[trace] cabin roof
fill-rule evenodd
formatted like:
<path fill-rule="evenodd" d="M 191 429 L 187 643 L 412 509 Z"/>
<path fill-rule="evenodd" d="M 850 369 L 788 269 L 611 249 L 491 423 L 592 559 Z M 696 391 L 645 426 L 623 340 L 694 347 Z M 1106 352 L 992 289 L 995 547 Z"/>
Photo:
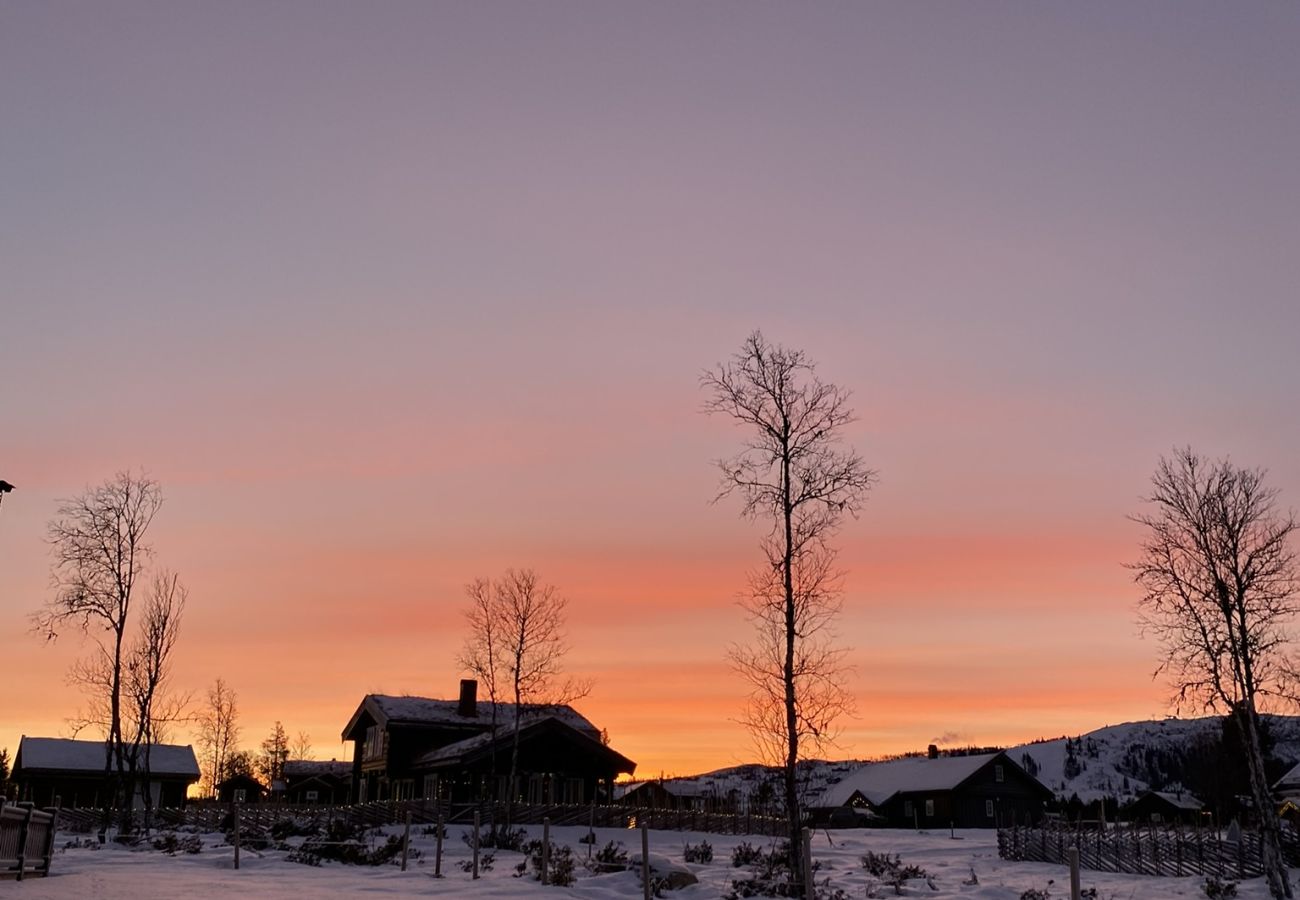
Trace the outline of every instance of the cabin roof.
<path fill-rule="evenodd" d="M 33 771 L 70 771 L 90 773 L 104 772 L 106 757 L 106 742 L 68 739 L 22 736 L 15 759 L 14 770 Z M 195 779 L 200 777 L 199 767 L 191 745 L 154 744 L 149 751 L 151 776 L 184 776 Z"/>
<path fill-rule="evenodd" d="M 1002 753 L 992 753 L 963 756 L 951 756 L 932 759 L 925 757 L 911 757 L 876 763 L 869 763 L 846 775 L 837 783 L 829 787 L 814 805 L 827 808 L 846 805 L 855 793 L 860 793 L 870 804 L 878 806 L 897 793 L 953 790 Z"/>
<path fill-rule="evenodd" d="M 356 733 L 362 719 L 367 716 L 380 725 L 400 724 L 457 726 L 481 729 L 490 727 L 494 705 L 496 709 L 498 728 L 512 728 L 516 705 L 508 703 L 477 702 L 475 716 L 461 715 L 459 701 L 401 695 L 367 694 L 341 734 L 344 740 L 358 740 Z M 573 728 L 598 739 L 599 731 L 591 722 L 568 705 L 535 704 L 523 704 L 523 722 L 531 719 L 554 718 Z"/>
<path fill-rule="evenodd" d="M 288 760 L 284 763 L 282 771 L 284 777 L 304 778 L 325 776 L 342 777 L 350 777 L 352 770 L 352 763 L 347 761 Z"/>

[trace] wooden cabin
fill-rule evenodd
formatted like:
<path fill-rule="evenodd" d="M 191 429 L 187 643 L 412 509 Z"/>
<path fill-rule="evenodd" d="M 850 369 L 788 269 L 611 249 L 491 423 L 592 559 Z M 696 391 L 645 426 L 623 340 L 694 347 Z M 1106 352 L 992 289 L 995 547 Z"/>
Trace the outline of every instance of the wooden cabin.
<path fill-rule="evenodd" d="M 1177 793 L 1173 792 L 1145 791 L 1123 810 L 1126 818 L 1134 822 L 1154 824 L 1174 824 L 1193 825 L 1199 821 L 1204 810 L 1204 804 L 1197 798 L 1186 792 Z"/>
<path fill-rule="evenodd" d="M 111 778 L 106 775 L 106 742 L 23 736 L 20 740 L 10 779 L 17 787 L 17 800 L 34 802 L 38 807 L 55 805 L 56 797 L 64 807 L 100 808 L 111 789 Z M 149 774 L 147 780 L 141 770 L 132 808 L 143 809 L 147 790 L 154 808 L 184 806 L 188 787 L 200 779 L 199 765 L 191 746 L 156 744 L 149 748 Z M 142 770 L 144 748 L 140 748 L 141 758 L 137 768 Z"/>
<path fill-rule="evenodd" d="M 284 801 L 291 804 L 310 805 L 335 805 L 349 803 L 353 764 L 348 761 L 287 760 L 283 765 Z"/>
<path fill-rule="evenodd" d="M 478 703 L 476 681 L 463 680 L 458 700 L 367 694 L 342 732 L 342 739 L 353 742 L 351 798 L 354 802 L 433 797 L 453 802 L 473 802 L 492 799 L 531 803 L 587 803 L 612 796 L 615 777 L 633 772 L 636 764 L 603 743 L 599 729 L 568 705 L 527 704 L 517 711 L 514 704 L 496 704 L 496 727 L 493 731 L 493 703 Z M 519 760 L 515 784 L 507 784 L 517 712 L 519 717 Z"/>
<path fill-rule="evenodd" d="M 217 784 L 217 798 L 219 802 L 226 803 L 236 802 L 248 804 L 255 804 L 263 802 L 267 797 L 267 789 L 258 779 L 251 775 L 241 773 L 229 777 Z"/>

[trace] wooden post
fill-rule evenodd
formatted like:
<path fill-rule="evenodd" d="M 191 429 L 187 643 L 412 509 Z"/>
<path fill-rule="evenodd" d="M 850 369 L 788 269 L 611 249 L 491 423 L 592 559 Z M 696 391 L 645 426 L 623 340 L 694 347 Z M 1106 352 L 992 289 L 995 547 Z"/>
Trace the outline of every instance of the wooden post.
<path fill-rule="evenodd" d="M 642 859 L 641 871 L 643 884 L 643 894 L 644 900 L 652 900 L 652 896 L 650 876 L 649 852 L 648 829 L 643 820 L 640 825 L 642 851 L 641 855 Z"/>
<path fill-rule="evenodd" d="M 400 870 L 404 872 L 407 870 L 408 857 L 412 816 L 412 812 L 408 809 L 405 814 L 405 821 L 401 861 Z"/>
<path fill-rule="evenodd" d="M 595 814 L 596 809 L 594 799 L 590 809 L 588 853 L 588 860 L 591 860 L 594 844 L 596 839 L 594 834 Z"/>
<path fill-rule="evenodd" d="M 51 867 L 56 837 L 57 822 L 61 808 L 61 797 L 57 795 L 54 799 L 54 805 L 47 833 L 43 861 L 43 872 L 47 877 Z"/>
<path fill-rule="evenodd" d="M 806 827 L 802 829 L 802 854 L 805 889 L 805 900 L 815 900 L 815 891 L 813 869 L 813 863 L 811 851 L 811 830 Z"/>
<path fill-rule="evenodd" d="M 1071 847 L 1068 851 L 1068 860 L 1070 875 L 1070 894 L 1071 900 L 1081 900 L 1080 867 L 1080 855 L 1077 847 Z"/>
<path fill-rule="evenodd" d="M 541 858 L 540 881 L 543 886 L 548 884 L 549 851 L 550 849 L 550 819 L 547 817 L 543 817 L 543 829 Z"/>
<path fill-rule="evenodd" d="M 240 867 L 240 803 L 234 800 L 232 815 L 233 819 L 232 823 L 233 827 L 234 867 L 237 871 Z"/>
<path fill-rule="evenodd" d="M 16 880 L 20 881 L 24 880 L 24 872 L 26 865 L 25 850 L 34 808 L 34 804 L 19 804 L 25 807 L 24 816 L 19 828 L 17 844 L 17 869 Z"/>
<path fill-rule="evenodd" d="M 444 822 L 442 813 L 439 806 L 436 821 L 435 850 L 435 860 L 434 877 L 441 877 L 441 869 L 443 845 L 443 840 Z"/>
<path fill-rule="evenodd" d="M 473 821 L 472 856 L 472 879 L 477 880 L 479 877 L 479 851 L 480 813 L 476 810 L 474 814 Z"/>

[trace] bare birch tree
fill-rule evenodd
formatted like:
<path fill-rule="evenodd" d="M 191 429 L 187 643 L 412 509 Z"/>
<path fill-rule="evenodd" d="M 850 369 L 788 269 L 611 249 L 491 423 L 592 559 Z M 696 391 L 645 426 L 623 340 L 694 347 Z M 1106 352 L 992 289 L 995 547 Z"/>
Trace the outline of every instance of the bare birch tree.
<path fill-rule="evenodd" d="M 289 759 L 296 760 L 310 760 L 314 759 L 313 747 L 309 733 L 301 729 L 289 747 Z"/>
<path fill-rule="evenodd" d="M 466 617 L 472 631 L 461 657 L 462 664 L 486 680 L 490 696 L 508 696 L 513 700 L 514 712 L 510 724 L 512 737 L 510 765 L 507 783 L 511 805 L 517 798 L 517 776 L 521 727 L 527 707 L 559 707 L 589 694 L 590 682 L 562 677 L 562 660 L 568 650 L 563 621 L 568 602 L 553 585 L 543 584 L 532 569 L 508 569 L 496 583 L 481 578 L 466 589 L 472 603 Z"/>
<path fill-rule="evenodd" d="M 718 499 L 735 494 L 741 497 L 743 516 L 767 522 L 770 528 L 761 542 L 764 564 L 753 573 L 744 603 L 757 629 L 753 643 L 731 648 L 732 662 L 752 687 L 744 720 L 761 751 L 778 757 L 783 768 L 784 798 L 789 824 L 792 878 L 799 884 L 805 864 L 800 848 L 801 808 L 796 770 L 804 745 L 829 741 L 836 716 L 848 707 L 843 649 L 835 648 L 833 622 L 839 610 L 842 577 L 835 565 L 836 550 L 828 543 L 847 515 L 856 516 L 876 475 L 855 452 L 841 447 L 843 429 L 854 421 L 847 390 L 821 381 L 804 353 L 768 343 L 759 331 L 752 333 L 732 360 L 704 373 L 700 381 L 708 394 L 704 410 L 729 417 L 749 430 L 741 453 L 718 462 L 723 479 Z"/>
<path fill-rule="evenodd" d="M 129 784 L 127 745 L 123 729 L 123 684 L 125 644 L 129 618 L 138 580 L 143 576 L 153 552 L 145 536 L 164 499 L 156 481 L 124 471 L 106 483 L 62 502 L 47 530 L 53 554 L 52 579 L 56 594 L 33 617 L 33 628 L 52 640 L 68 625 L 77 626 L 95 642 L 106 669 L 103 687 L 108 705 L 108 725 L 105 743 L 105 777 L 111 786 L 105 806 L 105 827 L 113 804 L 121 811 L 124 825 L 129 825 L 133 784 Z"/>
<path fill-rule="evenodd" d="M 1260 816 L 1265 874 L 1273 897 L 1290 898 L 1292 890 L 1280 846 L 1280 831 L 1264 767 L 1259 716 L 1261 704 L 1293 697 L 1290 624 L 1300 610 L 1297 594 L 1296 554 L 1291 541 L 1298 524 L 1293 513 L 1279 510 L 1276 490 L 1265 485 L 1263 469 L 1240 469 L 1228 460 L 1207 460 L 1187 448 L 1159 461 L 1146 502 L 1151 511 L 1132 517 L 1147 531 L 1138 561 L 1130 567 L 1144 592 L 1139 606 L 1144 632 L 1156 635 L 1168 653 L 1155 672 L 1171 679 L 1176 706 L 1191 704 L 1233 716 L 1238 724 L 1254 805 Z"/>
<path fill-rule="evenodd" d="M 474 676 L 483 687 L 489 702 L 490 730 L 494 738 L 498 732 L 500 705 L 502 698 L 502 674 L 505 670 L 503 631 L 505 627 L 505 612 L 491 581 L 480 577 L 465 587 L 469 603 L 464 615 L 470 631 L 458 660 L 464 669 Z M 494 799 L 506 799 L 498 796 L 496 755 L 493 754 L 490 765 L 490 781 Z"/>
<path fill-rule="evenodd" d="M 196 740 L 199 746 L 203 764 L 202 790 L 206 797 L 216 796 L 217 785 L 229 775 L 230 760 L 237 750 L 240 734 L 237 693 L 221 678 L 217 678 L 207 693 L 205 705 L 196 716 L 197 728 Z"/>

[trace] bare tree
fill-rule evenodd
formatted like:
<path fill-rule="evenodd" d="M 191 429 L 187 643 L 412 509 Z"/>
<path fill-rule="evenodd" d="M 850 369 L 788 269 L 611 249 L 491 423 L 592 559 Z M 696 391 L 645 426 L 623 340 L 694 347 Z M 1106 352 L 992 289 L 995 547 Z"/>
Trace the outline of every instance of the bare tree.
<path fill-rule="evenodd" d="M 122 472 L 106 483 L 62 503 L 47 530 L 54 557 L 52 577 L 56 595 L 33 615 L 33 627 L 53 640 L 67 624 L 75 624 L 94 640 L 107 671 L 103 686 L 108 706 L 105 765 L 105 778 L 113 786 L 105 806 L 105 825 L 114 802 L 122 813 L 124 825 L 129 825 L 133 784 L 129 783 L 127 744 L 124 735 L 122 705 L 125 643 L 129 616 L 138 580 L 142 577 L 152 552 L 145 535 L 163 501 L 159 485 L 145 476 Z"/>
<path fill-rule="evenodd" d="M 231 774 L 229 767 L 231 758 L 237 749 L 240 735 L 237 694 L 222 678 L 217 678 L 207 694 L 205 707 L 196 715 L 198 727 L 196 738 L 203 758 L 203 780 L 201 784 L 204 795 L 210 797 L 215 796 L 217 785 Z"/>
<path fill-rule="evenodd" d="M 505 612 L 491 581 L 480 577 L 465 587 L 470 604 L 465 613 L 469 634 L 458 659 L 463 668 L 475 677 L 478 683 L 483 686 L 490 705 L 490 731 L 494 738 L 498 732 L 500 704 L 502 700 L 502 675 L 506 667 L 502 632 L 505 627 Z M 498 773 L 495 752 L 490 761 L 490 782 L 494 795 L 497 790 Z"/>
<path fill-rule="evenodd" d="M 461 655 L 461 663 L 484 680 L 495 711 L 498 696 L 509 696 L 513 701 L 511 757 L 507 783 L 511 805 L 517 797 L 517 776 L 521 726 L 526 715 L 573 702 L 590 693 L 590 682 L 562 677 L 562 660 L 568 649 L 564 631 L 564 616 L 568 601 L 551 585 L 541 583 L 533 569 L 508 569 L 496 583 L 482 578 L 466 587 L 472 604 L 466 615 L 472 632 Z"/>
<path fill-rule="evenodd" d="M 314 758 L 312 742 L 310 736 L 306 731 L 300 730 L 295 738 L 290 745 L 289 750 L 289 759 L 300 760 L 310 760 Z"/>
<path fill-rule="evenodd" d="M 803 742 L 821 743 L 831 739 L 834 719 L 851 700 L 843 685 L 845 651 L 834 647 L 833 621 L 839 609 L 842 575 L 835 567 L 835 551 L 827 541 L 836 533 L 845 515 L 856 515 L 876 475 L 854 451 L 841 449 L 842 430 L 854 420 L 847 391 L 819 379 L 805 353 L 769 344 L 759 332 L 752 333 L 732 360 L 704 373 L 700 381 L 708 394 L 705 411 L 727 416 L 749 430 L 741 453 L 717 463 L 723 475 L 718 499 L 734 494 L 741 496 L 743 516 L 770 523 L 761 545 L 765 563 L 750 576 L 750 589 L 744 603 L 757 627 L 753 644 L 731 648 L 730 658 L 752 687 L 745 720 L 761 751 L 778 756 L 783 767 L 784 799 L 789 821 L 792 877 L 799 882 L 805 864 L 800 851 L 801 808 L 796 770 Z"/>
<path fill-rule="evenodd" d="M 1147 530 L 1138 561 L 1130 567 L 1144 592 L 1139 608 L 1144 631 L 1158 637 L 1168 654 L 1155 671 L 1171 680 L 1177 705 L 1190 704 L 1233 716 L 1239 727 L 1254 805 L 1260 814 L 1265 872 L 1271 893 L 1278 898 L 1293 896 L 1281 850 L 1279 827 L 1265 773 L 1259 719 L 1261 703 L 1293 697 L 1289 625 L 1298 612 L 1296 554 L 1290 543 L 1298 525 L 1293 513 L 1278 510 L 1276 490 L 1265 485 L 1263 470 L 1238 468 L 1228 460 L 1207 460 L 1186 447 L 1159 461 L 1146 502 L 1152 511 L 1132 517 Z"/>

